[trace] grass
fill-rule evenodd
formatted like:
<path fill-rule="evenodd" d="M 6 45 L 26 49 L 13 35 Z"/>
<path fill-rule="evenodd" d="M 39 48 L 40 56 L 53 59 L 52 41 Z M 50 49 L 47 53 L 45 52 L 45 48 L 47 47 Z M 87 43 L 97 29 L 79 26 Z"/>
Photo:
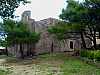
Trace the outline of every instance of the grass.
<path fill-rule="evenodd" d="M 8 70 L 4 70 L 0 69 L 0 75 L 7 75 L 11 72 Z"/>
<path fill-rule="evenodd" d="M 7 75 L 5 70 L 0 70 L 0 75 Z"/>
<path fill-rule="evenodd" d="M 27 70 L 29 73 L 30 71 L 33 72 L 31 71 L 36 72 L 38 73 L 34 75 L 100 75 L 100 69 L 95 66 L 88 64 L 84 62 L 77 58 L 71 56 L 67 56 L 67 54 L 63 53 L 55 53 L 53 54 L 46 54 L 40 55 L 36 58 L 38 59 L 34 59 L 25 61 L 22 60 L 21 62 L 19 59 L 19 62 L 14 62 L 13 61 L 12 59 L 11 62 L 8 63 L 8 64 L 13 62 L 15 65 L 19 65 L 18 66 L 20 65 L 17 63 L 21 63 L 23 64 L 20 64 L 21 67 L 23 65 L 24 66 L 26 65 L 22 62 L 26 62 L 28 63 L 26 66 L 28 65 L 29 66 L 33 66 L 32 68 L 28 70 L 24 68 L 23 69 L 23 70 Z M 0 70 L 0 75 L 6 75 L 11 72 L 8 70 Z M 27 74 L 25 75 L 30 75 L 31 74 Z M 30 62 L 31 61 L 30 65 L 29 63 L 28 62 Z M 19 69 L 20 67 L 16 68 Z M 16 72 L 18 71 L 16 70 L 15 70 Z M 22 72 L 23 73 L 24 73 L 24 71 Z M 17 75 L 19 75 L 18 73 Z M 24 75 L 26 74 L 24 74 L 22 74 Z"/>
<path fill-rule="evenodd" d="M 49 63 L 55 61 L 55 63 L 61 63 L 59 64 L 61 69 L 60 68 L 60 72 L 62 72 L 62 74 L 60 75 L 100 75 L 100 69 L 99 69 L 95 66 L 87 64 L 84 62 L 74 57 L 67 56 L 64 54 L 60 54 L 62 53 L 58 54 L 60 53 L 56 54 L 54 54 L 48 55 L 50 54 L 41 55 L 40 58 L 41 60 L 47 62 L 48 60 Z M 61 61 L 63 62 L 58 62 Z"/>
<path fill-rule="evenodd" d="M 65 60 L 64 64 L 61 66 L 63 73 L 64 71 L 63 75 L 100 75 L 100 69 L 96 68 L 96 67 L 85 63 L 79 60 L 74 58 L 70 58 L 70 59 Z"/>

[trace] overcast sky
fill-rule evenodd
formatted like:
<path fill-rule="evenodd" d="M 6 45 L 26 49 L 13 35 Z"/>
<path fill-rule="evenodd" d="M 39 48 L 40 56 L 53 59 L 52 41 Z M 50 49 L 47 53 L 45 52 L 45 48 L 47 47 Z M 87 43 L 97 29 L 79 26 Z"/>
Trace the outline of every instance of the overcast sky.
<path fill-rule="evenodd" d="M 31 17 L 36 20 L 40 20 L 51 17 L 55 18 L 59 18 L 59 14 L 61 13 L 62 7 L 63 9 L 66 5 L 66 0 L 31 0 L 31 4 L 28 4 L 24 6 L 25 5 L 22 5 L 18 8 L 17 9 L 15 13 L 17 16 L 20 16 L 22 13 L 23 12 L 26 10 L 30 10 L 32 15 Z"/>

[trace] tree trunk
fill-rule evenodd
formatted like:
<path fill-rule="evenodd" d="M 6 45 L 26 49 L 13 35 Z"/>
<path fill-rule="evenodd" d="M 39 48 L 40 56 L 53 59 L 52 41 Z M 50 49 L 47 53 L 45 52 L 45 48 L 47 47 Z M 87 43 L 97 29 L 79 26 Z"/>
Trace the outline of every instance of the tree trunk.
<path fill-rule="evenodd" d="M 100 38 L 100 30 L 99 32 L 99 40 Z"/>
<path fill-rule="evenodd" d="M 8 50 L 6 46 L 5 51 L 5 52 L 8 57 Z"/>
<path fill-rule="evenodd" d="M 20 42 L 20 48 L 21 58 L 24 59 L 23 47 L 23 46 Z"/>
<path fill-rule="evenodd" d="M 81 36 L 82 44 L 82 48 L 85 49 L 86 49 L 86 45 L 84 37 L 83 32 L 80 32 Z"/>
<path fill-rule="evenodd" d="M 93 37 L 94 39 L 93 38 L 94 49 L 96 49 L 96 41 L 95 37 Z"/>
<path fill-rule="evenodd" d="M 53 43 L 52 41 L 51 48 L 51 53 L 53 53 Z"/>
<path fill-rule="evenodd" d="M 92 42 L 93 40 L 93 48 L 96 49 L 96 29 L 93 25 L 92 28 L 90 25 L 89 29 L 91 34 L 90 37 L 92 37 L 92 40 L 90 39 Z"/>
<path fill-rule="evenodd" d="M 34 56 L 35 54 L 35 44 L 31 43 L 30 46 L 30 52 L 31 56 Z"/>
<path fill-rule="evenodd" d="M 27 43 L 27 56 L 31 55 L 30 54 L 30 45 L 31 44 Z"/>
<path fill-rule="evenodd" d="M 94 32 L 93 39 L 94 49 L 96 49 L 96 30 L 94 28 Z"/>

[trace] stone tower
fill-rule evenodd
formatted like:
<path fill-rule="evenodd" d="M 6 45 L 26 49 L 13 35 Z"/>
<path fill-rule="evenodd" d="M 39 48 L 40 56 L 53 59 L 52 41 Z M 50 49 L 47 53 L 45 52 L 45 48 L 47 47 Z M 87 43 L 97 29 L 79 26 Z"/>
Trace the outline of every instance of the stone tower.
<path fill-rule="evenodd" d="M 24 22 L 28 21 L 31 16 L 31 11 L 24 11 L 22 15 L 22 19 L 20 19 Z"/>
<path fill-rule="evenodd" d="M 29 26 L 27 26 L 31 32 L 34 31 L 35 31 L 35 20 L 33 19 L 31 19 L 31 11 L 24 11 L 22 14 L 22 19 L 21 20 L 22 22 L 27 24 Z"/>

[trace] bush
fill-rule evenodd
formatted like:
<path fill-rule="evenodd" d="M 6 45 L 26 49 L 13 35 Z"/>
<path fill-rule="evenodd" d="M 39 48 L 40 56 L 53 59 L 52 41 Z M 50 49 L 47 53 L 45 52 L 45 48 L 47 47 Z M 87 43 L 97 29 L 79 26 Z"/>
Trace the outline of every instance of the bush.
<path fill-rule="evenodd" d="M 83 49 L 80 53 L 80 56 L 83 57 L 87 57 L 87 51 L 83 51 Z"/>
<path fill-rule="evenodd" d="M 100 50 L 93 51 L 92 49 L 92 51 L 86 50 L 83 51 L 83 49 L 80 53 L 81 58 L 82 57 L 84 57 L 94 60 L 92 59 L 97 59 L 95 60 L 100 61 Z"/>
<path fill-rule="evenodd" d="M 100 61 L 100 52 L 99 49 L 96 53 L 95 51 L 95 59 L 99 61 Z"/>
<path fill-rule="evenodd" d="M 87 51 L 87 56 L 88 58 L 93 60 L 94 58 L 95 60 L 95 56 L 94 53 L 96 52 L 92 51 Z"/>

